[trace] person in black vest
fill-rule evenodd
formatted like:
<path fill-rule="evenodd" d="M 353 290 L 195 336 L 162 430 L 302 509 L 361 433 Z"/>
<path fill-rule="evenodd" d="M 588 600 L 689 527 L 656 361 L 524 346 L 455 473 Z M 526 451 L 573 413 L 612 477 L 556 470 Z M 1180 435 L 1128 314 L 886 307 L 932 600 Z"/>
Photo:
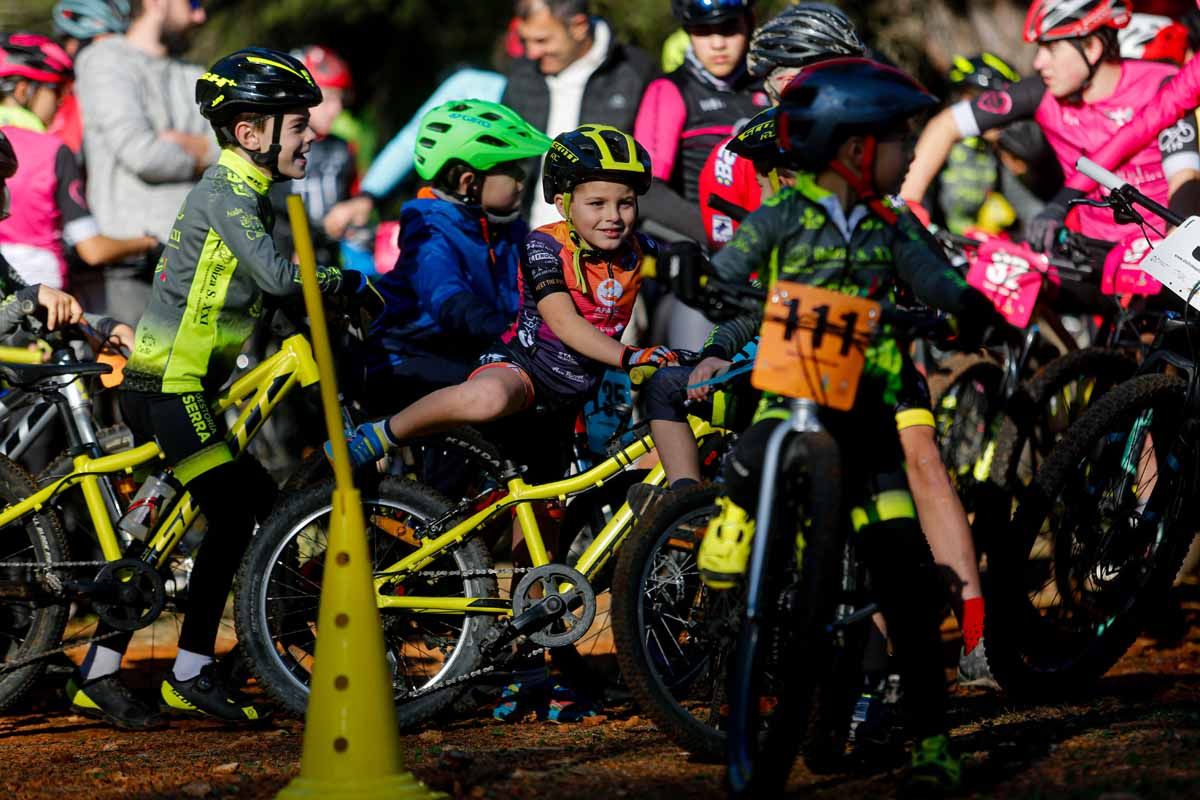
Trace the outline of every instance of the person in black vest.
<path fill-rule="evenodd" d="M 683 66 L 650 84 L 642 100 L 635 125 L 635 136 L 648 148 L 652 159 L 655 181 L 641 208 L 642 218 L 657 225 L 646 230 L 663 238 L 707 241 L 699 208 L 698 179 L 713 146 L 733 134 L 739 125 L 770 104 L 760 82 L 749 75 L 745 60 L 749 36 L 754 27 L 753 0 L 672 0 L 672 12 L 690 36 L 690 45 Z"/>
<path fill-rule="evenodd" d="M 510 68 L 508 84 L 501 101 L 552 138 L 584 123 L 606 124 L 625 131 L 631 131 L 642 96 L 655 71 L 651 58 L 640 49 L 618 41 L 607 21 L 590 15 L 590 0 L 515 0 L 516 30 L 525 47 L 525 57 L 516 59 Z M 559 219 L 557 211 L 537 193 L 528 192 L 523 209 L 534 227 Z M 540 164 L 529 172 L 531 181 L 539 180 Z"/>

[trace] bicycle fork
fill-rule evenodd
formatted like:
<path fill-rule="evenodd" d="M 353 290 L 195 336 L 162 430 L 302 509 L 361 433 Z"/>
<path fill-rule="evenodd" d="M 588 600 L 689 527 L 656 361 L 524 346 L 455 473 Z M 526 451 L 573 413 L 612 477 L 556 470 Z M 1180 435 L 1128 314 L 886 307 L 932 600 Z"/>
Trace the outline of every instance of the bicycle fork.
<path fill-rule="evenodd" d="M 772 432 L 766 447 L 756 517 L 756 526 L 748 568 L 746 613 L 730 673 L 730 704 L 733 709 L 741 709 L 743 713 L 732 713 L 728 735 L 728 781 L 733 793 L 740 795 L 750 790 L 754 782 L 754 766 L 753 749 L 757 747 L 757 733 L 750 721 L 757 718 L 758 709 L 753 708 L 754 663 L 762 631 L 764 586 L 772 519 L 783 449 L 788 437 L 796 433 L 822 431 L 816 403 L 811 400 L 792 399 L 789 403 L 789 418 Z"/>

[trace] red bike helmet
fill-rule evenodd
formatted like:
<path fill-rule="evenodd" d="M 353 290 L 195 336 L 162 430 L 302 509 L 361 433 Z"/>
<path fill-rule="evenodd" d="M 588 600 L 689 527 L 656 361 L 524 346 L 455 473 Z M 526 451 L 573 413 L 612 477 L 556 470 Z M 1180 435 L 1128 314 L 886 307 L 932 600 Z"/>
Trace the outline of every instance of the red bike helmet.
<path fill-rule="evenodd" d="M 10 142 L 4 134 L 0 131 L 0 180 L 6 180 L 12 177 L 16 172 L 18 165 L 17 157 L 13 148 Z"/>
<path fill-rule="evenodd" d="M 353 84 L 351 72 L 348 63 L 333 51 L 321 45 L 309 45 L 292 52 L 292 55 L 303 63 L 312 75 L 318 86 L 323 89 L 332 88 L 349 92 L 353 90 Z"/>
<path fill-rule="evenodd" d="M 1125 27 L 1131 19 L 1131 9 L 1128 0 L 1033 0 L 1027 13 L 1023 34 L 1024 41 L 1031 43 L 1044 43 L 1057 40 L 1083 38 L 1104 28 L 1117 30 Z"/>
<path fill-rule="evenodd" d="M 54 41 L 42 35 L 26 33 L 14 33 L 0 36 L 0 78 L 16 79 L 20 78 L 40 83 L 59 84 L 69 81 L 73 76 L 73 63 L 71 57 Z"/>

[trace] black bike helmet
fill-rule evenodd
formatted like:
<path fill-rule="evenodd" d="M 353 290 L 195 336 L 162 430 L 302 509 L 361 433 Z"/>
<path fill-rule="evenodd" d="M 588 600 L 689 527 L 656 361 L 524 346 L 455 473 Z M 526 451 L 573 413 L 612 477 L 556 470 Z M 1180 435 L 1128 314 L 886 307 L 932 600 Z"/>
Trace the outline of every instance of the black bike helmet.
<path fill-rule="evenodd" d="M 271 146 L 267 153 L 250 154 L 256 164 L 270 168 L 278 178 L 278 159 L 282 115 L 288 112 L 319 105 L 323 94 L 302 62 L 287 53 L 263 48 L 251 47 L 236 52 L 221 59 L 197 80 L 195 97 L 202 115 L 209 120 L 223 145 L 236 143 L 230 125 L 239 114 L 250 113 L 277 117 Z"/>
<path fill-rule="evenodd" d="M 742 17 L 748 17 L 752 12 L 756 0 L 671 0 L 672 15 L 686 28 L 692 26 L 718 24 Z"/>
<path fill-rule="evenodd" d="M 1017 71 L 1000 57 L 987 51 L 969 59 L 962 56 L 955 56 L 948 76 L 951 87 L 957 90 L 976 88 L 984 90 L 999 90 L 1019 81 L 1021 77 Z"/>
<path fill-rule="evenodd" d="M 839 8 L 823 3 L 799 3 L 788 7 L 756 30 L 749 45 L 747 56 L 747 67 L 756 77 L 765 77 L 774 69 L 781 67 L 801 68 L 829 58 L 863 56 L 866 48 L 849 19 Z"/>
<path fill-rule="evenodd" d="M 727 150 L 740 157 L 748 159 L 762 172 L 784 164 L 786 154 L 780 149 L 777 123 L 779 108 L 773 107 L 760 112 L 746 123 L 726 146 Z"/>
<path fill-rule="evenodd" d="M 571 193 L 578 184 L 590 181 L 608 181 L 630 185 L 639 196 L 649 191 L 653 179 L 649 152 L 629 134 L 609 125 L 585 124 L 577 129 L 562 134 L 555 138 L 546 157 L 543 172 L 543 189 L 545 201 L 553 205 L 555 195 Z"/>
<path fill-rule="evenodd" d="M 18 166 L 18 160 L 11 143 L 1 130 L 0 132 L 0 180 L 6 180 L 14 176 Z"/>
<path fill-rule="evenodd" d="M 940 103 L 914 79 L 902 71 L 862 58 L 844 58 L 830 60 L 814 65 L 797 76 L 783 92 L 778 118 L 778 140 L 788 165 L 798 169 L 812 171 L 824 169 L 833 159 L 842 143 L 850 136 L 887 133 L 906 123 L 911 117 L 933 110 Z"/>

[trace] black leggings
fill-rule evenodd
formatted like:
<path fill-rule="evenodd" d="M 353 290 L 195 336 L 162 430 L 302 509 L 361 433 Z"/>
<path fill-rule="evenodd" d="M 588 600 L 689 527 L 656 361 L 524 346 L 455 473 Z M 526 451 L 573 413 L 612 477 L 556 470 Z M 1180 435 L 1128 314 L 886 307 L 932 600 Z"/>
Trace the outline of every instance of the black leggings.
<path fill-rule="evenodd" d="M 190 577 L 185 615 L 179 638 L 179 648 L 203 655 L 212 655 L 224 608 L 237 570 L 257 520 L 265 519 L 275 501 L 276 487 L 268 472 L 249 455 L 234 462 L 224 439 L 224 427 L 214 418 L 202 394 L 163 394 L 122 391 L 120 408 L 139 443 L 156 438 L 165 456 L 207 520 L 207 530 Z M 131 638 L 130 634 L 107 641 L 105 646 L 123 652 Z M 111 632 L 102 624 L 98 633 Z"/>
<path fill-rule="evenodd" d="M 902 454 L 892 410 L 881 405 L 868 412 L 822 413 L 822 421 L 840 446 L 847 509 L 865 509 L 855 532 L 856 555 L 869 572 L 875 597 L 886 620 L 905 690 L 904 703 L 910 732 L 919 739 L 945 732 L 946 705 L 939 625 L 945 599 L 944 590 L 915 513 L 894 513 L 895 503 L 886 509 L 880 498 L 895 499 L 908 494 L 902 464 Z M 772 417 L 755 423 L 742 435 L 724 471 L 729 497 L 753 516 L 756 512 L 767 440 L 782 420 Z M 801 468 L 796 453 L 785 444 L 780 463 Z M 785 465 L 783 492 L 794 475 L 789 476 Z"/>

